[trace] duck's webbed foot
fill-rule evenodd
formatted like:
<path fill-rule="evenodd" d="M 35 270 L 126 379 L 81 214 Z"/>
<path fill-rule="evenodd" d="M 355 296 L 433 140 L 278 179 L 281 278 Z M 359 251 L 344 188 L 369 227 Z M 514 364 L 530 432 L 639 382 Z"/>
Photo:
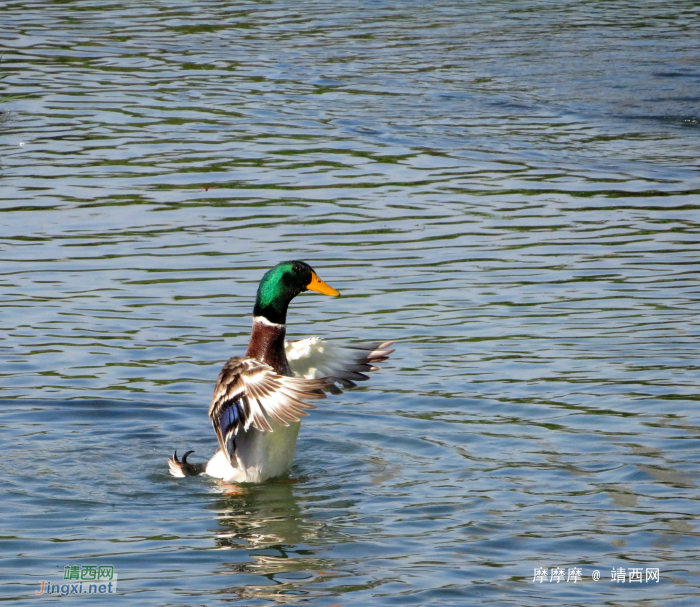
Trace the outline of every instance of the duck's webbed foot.
<path fill-rule="evenodd" d="M 177 477 L 196 476 L 202 474 L 206 468 L 206 464 L 202 463 L 197 464 L 187 463 L 187 457 L 195 451 L 189 451 L 184 454 L 181 461 L 177 458 L 177 451 L 175 451 L 174 455 L 168 462 L 171 475 Z"/>

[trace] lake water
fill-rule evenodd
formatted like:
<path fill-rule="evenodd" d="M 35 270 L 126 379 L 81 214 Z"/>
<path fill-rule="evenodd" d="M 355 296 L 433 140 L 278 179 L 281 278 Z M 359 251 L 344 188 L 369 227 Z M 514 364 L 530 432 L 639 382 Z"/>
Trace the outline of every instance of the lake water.
<path fill-rule="evenodd" d="M 700 334 L 700 9 L 696 2 L 390 2 L 58 1 L 4 0 L 0 20 L 0 448 L 3 476 L 0 510 L 0 599 L 35 606 L 42 580 L 62 583 L 66 566 L 112 566 L 118 574 L 118 594 L 97 599 L 67 596 L 68 604 L 189 605 L 510 605 L 699 605 L 700 437 L 698 338 Z M 269 267 L 285 259 L 303 259 L 343 295 L 338 300 L 304 293 L 291 304 L 289 333 L 293 338 L 316 334 L 336 340 L 398 340 L 394 356 L 361 389 L 327 400 L 304 421 L 291 477 L 260 485 L 222 486 L 207 478 L 174 479 L 166 471 L 172 450 L 195 449 L 194 462 L 210 457 L 217 443 L 206 414 L 217 374 L 226 358 L 245 352 L 257 282 Z M 551 569 L 582 569 L 579 581 L 553 578 Z"/>

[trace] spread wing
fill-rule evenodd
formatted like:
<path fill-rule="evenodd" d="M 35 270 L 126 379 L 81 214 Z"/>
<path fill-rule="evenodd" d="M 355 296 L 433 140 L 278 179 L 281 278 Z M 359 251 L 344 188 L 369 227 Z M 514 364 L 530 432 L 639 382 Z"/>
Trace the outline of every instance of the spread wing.
<path fill-rule="evenodd" d="M 341 346 L 316 337 L 306 339 L 284 344 L 289 367 L 296 376 L 312 379 L 317 378 L 327 378 L 330 382 L 326 389 L 333 393 L 342 393 L 337 384 L 345 388 L 351 388 L 356 387 L 356 382 L 370 379 L 365 373 L 380 369 L 374 363 L 385 361 L 394 350 L 389 348 L 394 342 L 382 342 L 351 344 Z"/>
<path fill-rule="evenodd" d="M 262 431 L 272 431 L 270 419 L 288 427 L 290 421 L 299 421 L 300 417 L 309 415 L 302 410 L 317 408 L 304 401 L 312 399 L 326 398 L 321 389 L 327 388 L 327 378 L 304 379 L 279 375 L 271 367 L 252 358 L 244 357 L 233 357 L 225 364 L 219 375 L 210 407 L 209 414 L 221 448 L 228 457 L 230 462 L 234 466 L 235 436 L 240 430 L 247 431 L 251 426 Z"/>

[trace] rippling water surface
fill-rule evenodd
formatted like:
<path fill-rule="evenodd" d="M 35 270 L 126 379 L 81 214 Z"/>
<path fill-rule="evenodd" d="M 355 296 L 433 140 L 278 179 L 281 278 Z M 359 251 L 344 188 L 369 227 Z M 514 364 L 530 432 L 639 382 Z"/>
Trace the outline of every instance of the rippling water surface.
<path fill-rule="evenodd" d="M 4 0 L 0 22 L 0 430 L 2 467 L 0 598 L 30 605 L 43 579 L 61 583 L 65 565 L 113 565 L 119 576 L 118 594 L 102 601 L 142 606 L 239 604 L 244 605 L 697 605 L 700 599 L 698 349 L 700 210 L 699 148 L 700 10 L 696 2 L 419 2 L 29 1 Z M 205 413 L 222 361 L 245 350 L 257 281 L 270 265 L 289 258 L 305 259 L 343 296 L 336 300 L 306 293 L 294 300 L 289 318 L 292 337 L 316 334 L 338 340 L 397 339 L 397 352 L 364 388 L 327 401 L 304 422 L 291 477 L 259 485 L 222 487 L 209 478 L 173 479 L 165 463 L 174 449 L 194 449 L 197 462 L 212 454 L 216 441 Z M 612 582 L 611 569 L 659 568 L 660 582 Z M 581 568 L 580 582 L 533 581 L 535 568 Z"/>

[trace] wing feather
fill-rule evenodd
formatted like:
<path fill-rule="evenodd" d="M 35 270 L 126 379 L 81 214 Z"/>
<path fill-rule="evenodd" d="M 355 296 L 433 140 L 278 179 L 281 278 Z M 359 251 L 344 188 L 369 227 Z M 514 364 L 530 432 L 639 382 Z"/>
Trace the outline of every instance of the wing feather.
<path fill-rule="evenodd" d="M 373 342 L 345 345 L 338 345 L 316 337 L 306 339 L 284 344 L 290 368 L 296 376 L 310 379 L 327 377 L 330 382 L 326 389 L 334 393 L 341 393 L 339 386 L 346 388 L 356 387 L 356 381 L 365 381 L 369 379 L 368 373 L 380 369 L 374 364 L 387 360 L 394 350 L 389 347 L 395 342 Z"/>
<path fill-rule="evenodd" d="M 231 464 L 235 466 L 235 438 L 239 431 L 247 431 L 251 426 L 261 431 L 273 432 L 270 419 L 285 426 L 294 421 L 299 421 L 300 417 L 309 415 L 303 410 L 317 408 L 305 401 L 310 399 L 325 398 L 323 389 L 327 387 L 328 380 L 324 377 L 305 379 L 288 377 L 277 374 L 270 366 L 248 357 L 233 357 L 225 364 L 219 375 L 209 410 L 209 416 L 218 438 L 221 449 L 227 456 Z"/>

